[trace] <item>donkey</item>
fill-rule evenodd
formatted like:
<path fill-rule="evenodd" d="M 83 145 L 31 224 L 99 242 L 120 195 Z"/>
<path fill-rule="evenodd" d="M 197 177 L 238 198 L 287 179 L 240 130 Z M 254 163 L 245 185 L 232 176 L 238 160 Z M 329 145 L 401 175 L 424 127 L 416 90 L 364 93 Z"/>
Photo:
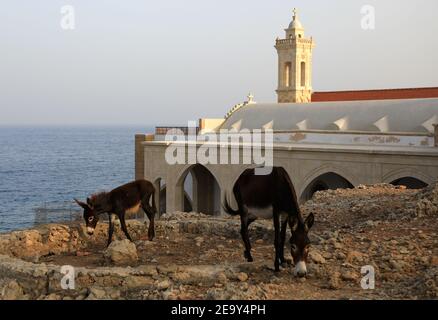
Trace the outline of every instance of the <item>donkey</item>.
<path fill-rule="evenodd" d="M 132 241 L 127 229 L 125 221 L 125 214 L 134 213 L 138 212 L 141 206 L 147 215 L 150 222 L 148 230 L 148 238 L 151 242 L 155 236 L 154 219 L 156 213 L 155 198 L 155 188 L 151 182 L 144 180 L 138 180 L 121 186 L 109 192 L 104 192 L 93 195 L 87 199 L 85 203 L 78 200 L 74 199 L 76 203 L 84 209 L 83 215 L 85 220 L 88 234 L 93 235 L 95 229 L 101 214 L 107 213 L 109 217 L 108 246 L 111 242 L 114 229 L 114 223 L 116 216 L 119 218 L 123 232 L 130 241 Z M 152 206 L 148 205 L 152 197 Z"/>
<path fill-rule="evenodd" d="M 233 211 L 225 196 L 223 208 L 229 215 L 240 215 L 241 221 L 241 234 L 245 248 L 244 255 L 248 262 L 252 262 L 251 247 L 248 232 L 249 225 L 258 218 L 267 219 L 273 218 L 275 234 L 274 247 L 275 245 L 275 256 L 274 265 L 276 273 L 280 270 L 279 266 L 287 261 L 284 256 L 284 248 L 287 226 L 289 225 L 292 235 L 290 239 L 291 253 L 295 267 L 294 274 L 300 277 L 307 275 L 306 261 L 310 244 L 308 233 L 314 222 L 314 216 L 312 212 L 304 221 L 297 201 L 295 192 L 287 173 L 283 168 L 275 167 L 269 175 L 254 175 L 254 169 L 247 169 L 238 179 L 233 189 L 233 193 L 237 202 L 238 209 Z"/>

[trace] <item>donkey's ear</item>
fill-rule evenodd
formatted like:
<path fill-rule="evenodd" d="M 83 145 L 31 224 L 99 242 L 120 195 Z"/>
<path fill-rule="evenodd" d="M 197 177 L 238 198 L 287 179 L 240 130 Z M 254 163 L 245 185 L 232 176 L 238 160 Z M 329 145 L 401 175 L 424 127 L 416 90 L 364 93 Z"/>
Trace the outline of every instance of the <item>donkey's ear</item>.
<path fill-rule="evenodd" d="M 89 204 L 87 204 L 76 199 L 73 200 L 80 206 L 85 209 L 90 207 L 87 205 Z"/>
<path fill-rule="evenodd" d="M 88 206 L 92 207 L 90 206 L 92 206 L 91 199 L 89 198 L 86 199 Z"/>
<path fill-rule="evenodd" d="M 307 230 L 308 230 L 313 226 L 314 222 L 314 215 L 315 214 L 311 213 L 310 214 L 306 219 L 304 223 Z"/>

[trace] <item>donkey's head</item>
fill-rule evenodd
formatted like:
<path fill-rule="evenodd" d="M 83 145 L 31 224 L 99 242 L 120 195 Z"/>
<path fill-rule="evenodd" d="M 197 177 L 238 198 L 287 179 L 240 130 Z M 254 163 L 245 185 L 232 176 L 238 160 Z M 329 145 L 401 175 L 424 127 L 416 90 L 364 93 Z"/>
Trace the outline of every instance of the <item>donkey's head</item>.
<path fill-rule="evenodd" d="M 300 277 L 304 277 L 307 273 L 307 269 L 306 264 L 310 242 L 308 235 L 308 233 L 314 222 L 314 216 L 312 212 L 304 221 L 300 218 L 295 218 L 292 224 L 292 235 L 290 239 L 291 250 L 291 254 L 293 258 L 295 266 L 294 274 Z"/>
<path fill-rule="evenodd" d="M 87 229 L 87 233 L 90 235 L 93 235 L 95 229 L 98 221 L 99 219 L 99 215 L 97 214 L 93 205 L 90 198 L 87 198 L 87 203 L 82 202 L 76 199 L 74 199 L 76 203 L 84 209 L 83 216 L 84 217 Z"/>

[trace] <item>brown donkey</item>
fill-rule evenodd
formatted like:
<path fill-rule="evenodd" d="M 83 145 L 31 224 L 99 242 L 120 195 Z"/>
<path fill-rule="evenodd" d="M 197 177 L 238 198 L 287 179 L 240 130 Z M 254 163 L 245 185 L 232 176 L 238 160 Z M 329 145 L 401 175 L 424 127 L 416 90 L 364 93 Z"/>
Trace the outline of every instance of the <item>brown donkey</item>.
<path fill-rule="evenodd" d="M 291 246 L 291 253 L 295 266 L 295 274 L 301 277 L 307 275 L 306 261 L 310 244 L 308 233 L 314 222 L 314 216 L 312 213 L 304 220 L 301 213 L 294 189 L 287 173 L 282 167 L 274 167 L 270 175 L 255 175 L 254 169 L 248 169 L 241 175 L 235 184 L 233 191 L 238 206 L 238 210 L 233 210 L 225 197 L 223 206 L 226 212 L 232 215 L 240 215 L 241 221 L 241 233 L 245 248 L 244 255 L 248 262 L 254 261 L 251 254 L 251 246 L 248 231 L 249 225 L 258 218 L 263 219 L 273 219 L 275 235 L 274 243 L 275 247 L 275 258 L 274 263 L 275 271 L 280 271 L 279 265 L 287 262 L 284 256 L 284 249 L 287 226 L 289 225 L 292 235 L 289 241 Z"/>
<path fill-rule="evenodd" d="M 85 203 L 75 199 L 76 203 L 84 209 L 83 215 L 85 220 L 88 234 L 92 235 L 99 220 L 101 214 L 107 213 L 109 217 L 108 246 L 111 242 L 114 229 L 114 225 L 115 215 L 119 218 L 122 229 L 128 239 L 132 241 L 127 229 L 125 219 L 125 214 L 136 213 L 142 206 L 150 221 L 148 232 L 148 237 L 151 242 L 155 236 L 154 223 L 155 212 L 157 212 L 155 204 L 155 188 L 151 182 L 144 180 L 138 180 L 133 182 L 123 185 L 109 192 L 104 192 L 93 195 Z M 152 196 L 152 206 L 148 205 Z"/>

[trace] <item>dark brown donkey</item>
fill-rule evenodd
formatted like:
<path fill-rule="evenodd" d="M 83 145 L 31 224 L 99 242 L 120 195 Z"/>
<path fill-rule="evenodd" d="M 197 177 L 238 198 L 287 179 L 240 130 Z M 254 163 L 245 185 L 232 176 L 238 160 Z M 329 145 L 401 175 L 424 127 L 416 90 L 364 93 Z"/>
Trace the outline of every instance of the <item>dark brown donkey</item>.
<path fill-rule="evenodd" d="M 292 235 L 290 239 L 291 253 L 295 266 L 295 274 L 301 277 L 307 275 L 306 261 L 310 242 L 307 234 L 314 221 L 314 217 L 311 213 L 304 222 L 303 220 L 294 190 L 288 175 L 286 171 L 282 168 L 274 167 L 272 171 L 269 175 L 254 175 L 254 169 L 247 169 L 238 179 L 233 189 L 233 193 L 237 202 L 238 210 L 233 210 L 225 197 L 224 210 L 231 215 L 240 215 L 241 221 L 241 233 L 245 247 L 244 255 L 249 262 L 253 261 L 251 254 L 251 246 L 248 233 L 248 228 L 250 224 L 258 218 L 267 219 L 273 219 L 275 234 L 275 259 L 274 261 L 275 271 L 279 271 L 280 262 L 283 265 L 286 261 L 284 254 L 284 248 L 287 226 L 289 224 Z"/>
<path fill-rule="evenodd" d="M 76 203 L 84 209 L 84 218 L 86 223 L 87 231 L 89 235 L 93 234 L 98 221 L 101 214 L 107 213 L 109 217 L 108 246 L 111 242 L 114 229 L 114 225 L 115 215 L 119 218 L 122 229 L 128 239 L 132 241 L 127 229 L 125 221 L 125 214 L 136 213 L 142 206 L 150 221 L 148 232 L 148 237 L 151 242 L 155 235 L 154 226 L 154 219 L 156 211 L 155 200 L 155 189 L 151 182 L 144 180 L 138 180 L 133 182 L 123 185 L 109 192 L 104 192 L 93 195 L 87 199 L 87 203 L 82 202 L 75 199 Z M 152 206 L 148 205 L 152 196 Z"/>

